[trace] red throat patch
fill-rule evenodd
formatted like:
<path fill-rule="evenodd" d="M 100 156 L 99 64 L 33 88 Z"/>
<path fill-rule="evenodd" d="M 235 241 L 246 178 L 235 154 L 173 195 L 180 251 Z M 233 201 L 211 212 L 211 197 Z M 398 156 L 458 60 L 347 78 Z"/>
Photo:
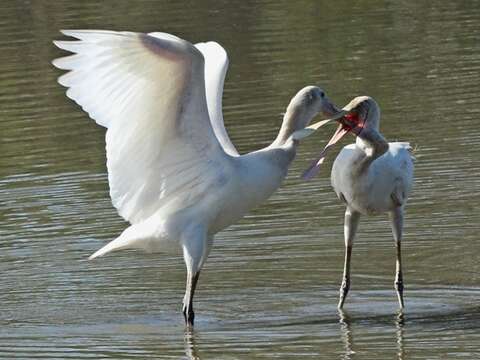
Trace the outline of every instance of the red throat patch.
<path fill-rule="evenodd" d="M 306 180 L 310 179 L 316 175 L 319 171 L 321 165 L 324 161 L 328 151 L 348 133 L 351 131 L 358 136 L 361 132 L 364 126 L 364 122 L 357 113 L 351 113 L 346 115 L 339 120 L 340 123 L 335 133 L 328 143 L 317 158 L 312 163 L 310 167 L 303 173 L 302 178 Z"/>
<path fill-rule="evenodd" d="M 351 113 L 346 115 L 344 117 L 348 122 L 349 123 L 345 123 L 341 121 L 345 128 L 346 130 L 354 132 L 358 136 L 363 128 L 364 124 L 363 119 L 362 121 L 357 113 Z M 353 128 L 350 124 L 354 125 Z"/>

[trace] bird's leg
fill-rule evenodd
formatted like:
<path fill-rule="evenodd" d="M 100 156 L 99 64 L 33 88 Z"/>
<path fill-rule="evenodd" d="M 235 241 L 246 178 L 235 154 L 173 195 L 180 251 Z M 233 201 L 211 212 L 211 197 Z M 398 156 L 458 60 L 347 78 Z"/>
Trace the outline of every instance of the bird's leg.
<path fill-rule="evenodd" d="M 182 242 L 183 255 L 187 270 L 186 289 L 183 304 L 183 311 L 186 327 L 190 329 L 193 328 L 194 321 L 193 300 L 194 295 L 201 269 L 208 255 L 212 240 L 207 237 L 203 227 L 197 226 L 193 226 L 183 234 Z"/>
<path fill-rule="evenodd" d="M 193 327 L 194 322 L 193 299 L 196 286 L 200 273 L 200 271 L 194 273 L 190 271 L 187 271 L 187 276 L 186 289 L 183 304 L 183 312 L 185 323 L 188 328 Z"/>
<path fill-rule="evenodd" d="M 391 221 L 392 231 L 396 246 L 396 272 L 394 286 L 396 290 L 400 307 L 402 310 L 404 307 L 403 292 L 404 288 L 403 279 L 402 269 L 401 252 L 401 244 L 403 225 L 403 207 L 397 207 L 391 213 Z"/>
<path fill-rule="evenodd" d="M 345 255 L 343 276 L 342 283 L 340 289 L 340 297 L 338 307 L 340 309 L 342 308 L 350 287 L 350 265 L 353 243 L 354 238 L 357 230 L 360 217 L 360 213 L 356 212 L 352 210 L 347 207 L 345 214 L 344 230 L 345 248 Z"/>

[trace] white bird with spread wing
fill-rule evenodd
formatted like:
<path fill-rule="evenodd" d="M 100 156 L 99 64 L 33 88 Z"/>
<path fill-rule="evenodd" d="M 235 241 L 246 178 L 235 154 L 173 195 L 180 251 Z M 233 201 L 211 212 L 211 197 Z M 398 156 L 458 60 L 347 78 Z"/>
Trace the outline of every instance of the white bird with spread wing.
<path fill-rule="evenodd" d="M 120 249 L 139 249 L 149 252 L 164 251 L 173 247 L 182 249 L 187 271 L 187 279 L 183 311 L 187 326 L 193 325 L 194 317 L 192 302 L 200 271 L 211 249 L 214 234 L 238 220 L 250 209 L 263 202 L 280 186 L 295 155 L 298 141 L 309 134 L 301 131 L 319 111 L 331 116 L 335 111 L 324 92 L 318 87 L 310 86 L 299 91 L 287 108 L 279 134 L 272 144 L 264 149 L 240 156 L 229 139 L 224 127 L 222 112 L 222 92 L 228 61 L 225 50 L 214 41 L 195 45 L 169 34 L 161 33 L 144 34 L 140 33 L 86 30 L 71 30 L 62 33 L 80 40 L 72 41 L 54 41 L 56 46 L 76 54 L 54 60 L 54 66 L 70 71 L 59 78 L 59 83 L 69 88 L 66 95 L 78 103 L 98 124 L 107 128 L 106 141 L 108 176 L 112 201 L 121 216 L 132 224 L 120 236 L 93 254 L 92 259 Z"/>
<path fill-rule="evenodd" d="M 400 308 L 404 308 L 403 289 L 404 289 L 401 256 L 401 245 L 403 225 L 404 209 L 413 184 L 413 161 L 410 144 L 405 142 L 387 142 L 379 131 L 380 117 L 380 108 L 373 98 L 366 96 L 355 97 L 344 109 L 348 114 L 339 119 L 340 124 L 336 132 L 320 156 L 304 174 L 304 178 L 310 178 L 317 173 L 327 151 L 345 135 L 351 131 L 357 136 L 356 143 L 345 146 L 334 161 L 331 176 L 331 183 L 337 195 L 346 205 L 344 229 L 345 249 L 344 269 L 338 308 L 342 308 L 350 287 L 350 264 L 354 238 L 356 233 L 361 215 L 367 215 L 389 213 L 391 220 L 392 231 L 396 245 L 396 268 L 394 285 L 397 292 Z"/>

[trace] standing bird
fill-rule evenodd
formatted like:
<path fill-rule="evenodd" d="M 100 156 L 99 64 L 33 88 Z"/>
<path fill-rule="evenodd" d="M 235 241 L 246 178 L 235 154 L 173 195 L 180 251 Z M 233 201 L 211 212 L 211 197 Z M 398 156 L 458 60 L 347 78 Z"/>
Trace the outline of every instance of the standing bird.
<path fill-rule="evenodd" d="M 404 209 L 413 183 L 413 159 L 409 143 L 401 142 L 394 142 L 388 143 L 379 131 L 380 115 L 380 108 L 372 97 L 363 96 L 354 98 L 343 110 L 349 113 L 341 118 L 339 128 L 315 164 L 307 170 L 303 177 L 309 178 L 317 172 L 327 150 L 337 142 L 346 134 L 351 131 L 357 135 L 356 143 L 345 146 L 334 161 L 331 176 L 331 183 L 337 195 L 346 205 L 344 229 L 345 247 L 345 256 L 343 278 L 340 290 L 340 296 L 338 308 L 342 308 L 350 286 L 350 263 L 353 243 L 361 215 L 379 214 L 388 212 L 390 216 L 392 231 L 396 246 L 396 272 L 394 286 L 396 290 L 400 307 L 404 308 L 403 291 L 404 287 L 403 282 L 401 254 L 401 245 Z"/>
<path fill-rule="evenodd" d="M 148 252 L 167 251 L 173 248 L 182 250 L 187 270 L 186 290 L 183 302 L 183 312 L 187 326 L 194 326 L 193 298 L 200 271 L 212 247 L 214 234 L 240 219 L 246 212 L 264 201 L 280 186 L 295 155 L 298 142 L 304 135 L 301 131 L 320 110 L 331 116 L 335 109 L 320 87 L 307 86 L 294 96 L 287 108 L 279 134 L 269 147 L 244 155 L 239 155 L 226 133 L 222 113 L 222 95 L 228 60 L 225 50 L 215 42 L 193 44 L 166 33 L 141 33 L 86 30 L 61 31 L 79 41 L 55 41 L 55 46 L 76 54 L 54 60 L 54 66 L 70 71 L 58 79 L 59 83 L 69 88 L 65 94 L 77 103 L 99 124 L 107 128 L 106 137 L 107 164 L 111 198 L 120 215 L 132 224 L 121 235 L 89 257 L 93 259 L 119 249 L 140 249 Z"/>

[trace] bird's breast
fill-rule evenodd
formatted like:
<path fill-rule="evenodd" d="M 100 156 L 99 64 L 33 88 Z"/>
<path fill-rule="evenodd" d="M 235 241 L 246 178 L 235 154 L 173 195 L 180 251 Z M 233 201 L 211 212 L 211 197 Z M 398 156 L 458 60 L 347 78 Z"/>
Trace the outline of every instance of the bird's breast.
<path fill-rule="evenodd" d="M 333 188 L 339 197 L 343 197 L 348 206 L 354 210 L 366 215 L 383 213 L 392 209 L 397 205 L 392 199 L 392 194 L 400 187 L 399 191 L 404 192 L 407 196 L 410 189 L 412 180 L 411 171 L 405 171 L 400 165 L 399 154 L 390 151 L 380 157 L 374 161 L 363 171 L 359 171 L 357 164 L 361 161 L 362 156 L 361 151 L 353 146 L 349 145 L 342 150 L 335 161 L 333 166 L 331 179 Z"/>
<path fill-rule="evenodd" d="M 253 156 L 249 157 L 240 158 L 236 165 L 235 173 L 230 180 L 228 185 L 223 190 L 221 197 L 217 203 L 217 213 L 211 225 L 211 232 L 214 233 L 219 231 L 234 223 L 240 219 L 250 210 L 267 200 L 279 187 L 287 175 L 288 166 L 279 166 L 277 162 L 271 161 L 263 156 Z"/>

